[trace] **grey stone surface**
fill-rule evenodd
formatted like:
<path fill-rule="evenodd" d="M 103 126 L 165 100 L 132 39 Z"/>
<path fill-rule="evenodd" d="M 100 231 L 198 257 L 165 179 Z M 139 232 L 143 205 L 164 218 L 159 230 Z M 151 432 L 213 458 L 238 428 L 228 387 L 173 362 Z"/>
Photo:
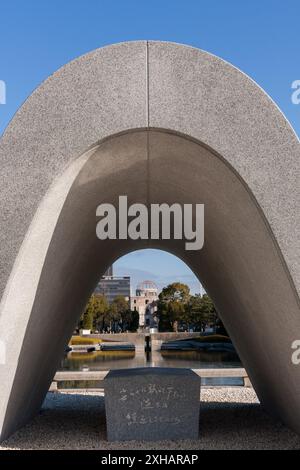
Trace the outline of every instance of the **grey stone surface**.
<path fill-rule="evenodd" d="M 295 233 L 299 233 L 300 182 L 300 150 L 299 139 L 282 113 L 266 93 L 246 75 L 232 65 L 217 57 L 192 47 L 169 43 L 150 41 L 148 46 L 149 76 L 149 125 L 156 128 L 169 129 L 194 138 L 208 146 L 224 158 L 247 184 L 269 223 L 291 273 L 299 295 L 300 291 L 300 237 L 295 237 Z"/>
<path fill-rule="evenodd" d="M 144 440 L 149 441 L 173 439 L 197 439 L 199 434 L 199 403 L 201 380 L 194 372 L 188 369 L 154 368 L 136 368 L 138 369 L 115 370 L 109 372 L 104 381 L 107 435 L 108 441 Z"/>
<path fill-rule="evenodd" d="M 276 105 L 249 78 L 227 63 L 200 50 L 173 44 L 141 41 L 116 45 L 95 51 L 66 65 L 40 86 L 18 112 L 0 141 L 0 297 L 0 339 L 6 350 L 6 362 L 0 365 L 0 430 L 2 439 L 29 420 L 38 410 L 48 389 L 68 339 L 89 295 L 101 274 L 120 256 L 138 248 L 153 247 L 170 251 L 185 261 L 202 281 L 213 298 L 247 370 L 251 381 L 263 405 L 300 433 L 300 367 L 291 363 L 291 344 L 300 330 L 299 289 L 300 272 L 299 259 L 299 218 L 300 143 Z M 102 202 L 115 203 L 120 194 L 127 194 L 130 202 L 205 203 L 205 246 L 200 252 L 186 252 L 182 240 L 149 242 L 140 240 L 100 241 L 95 236 L 95 207 Z"/>
<path fill-rule="evenodd" d="M 43 82 L 24 103 L 7 128 L 1 140 L 0 151 L 0 180 L 6 183 L 0 185 L 0 246 L 6 246 L 1 251 L 0 276 L 0 297 L 1 297 L 22 241 L 41 200 L 53 182 L 71 162 L 106 137 L 131 129 L 147 126 L 146 77 L 146 41 L 118 44 L 98 49 L 74 60 L 60 69 Z"/>

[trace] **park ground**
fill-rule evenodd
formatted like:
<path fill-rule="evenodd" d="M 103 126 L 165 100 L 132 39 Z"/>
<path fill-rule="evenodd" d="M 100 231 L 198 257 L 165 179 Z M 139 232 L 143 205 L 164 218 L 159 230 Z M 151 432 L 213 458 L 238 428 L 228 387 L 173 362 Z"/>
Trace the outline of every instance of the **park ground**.
<path fill-rule="evenodd" d="M 144 442 L 135 441 L 114 443 L 107 442 L 106 435 L 104 398 L 102 392 L 76 393 L 65 392 L 61 393 L 48 393 L 39 415 L 30 423 L 1 444 L 0 449 L 94 449 L 99 450 L 150 449 L 154 450 L 159 449 L 193 450 L 208 449 L 300 449 L 300 438 L 281 423 L 270 417 L 262 408 L 253 389 L 242 387 L 215 387 L 202 389 L 201 394 L 200 429 L 198 440 Z"/>

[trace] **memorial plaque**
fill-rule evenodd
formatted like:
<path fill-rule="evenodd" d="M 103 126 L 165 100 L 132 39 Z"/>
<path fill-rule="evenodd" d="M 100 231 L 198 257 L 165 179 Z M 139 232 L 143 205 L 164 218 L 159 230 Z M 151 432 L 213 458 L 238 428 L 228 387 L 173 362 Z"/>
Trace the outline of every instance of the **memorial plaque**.
<path fill-rule="evenodd" d="M 109 372 L 104 381 L 107 430 L 108 441 L 141 440 L 190 439 L 197 439 L 199 434 L 200 389 L 201 381 L 200 377 L 189 369 L 151 368 L 139 368 L 135 369 L 114 370 Z"/>

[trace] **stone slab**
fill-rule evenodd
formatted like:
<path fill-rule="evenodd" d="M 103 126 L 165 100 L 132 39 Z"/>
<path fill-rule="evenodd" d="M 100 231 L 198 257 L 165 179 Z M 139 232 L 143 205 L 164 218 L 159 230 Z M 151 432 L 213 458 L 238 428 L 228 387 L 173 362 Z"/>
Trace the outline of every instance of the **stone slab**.
<path fill-rule="evenodd" d="M 173 439 L 197 439 L 199 435 L 199 422 L 201 378 L 189 369 L 159 368 L 137 368 L 135 369 L 116 370 L 109 372 L 104 381 L 106 417 L 107 423 L 107 437 L 109 441 L 142 440 L 151 441 Z"/>

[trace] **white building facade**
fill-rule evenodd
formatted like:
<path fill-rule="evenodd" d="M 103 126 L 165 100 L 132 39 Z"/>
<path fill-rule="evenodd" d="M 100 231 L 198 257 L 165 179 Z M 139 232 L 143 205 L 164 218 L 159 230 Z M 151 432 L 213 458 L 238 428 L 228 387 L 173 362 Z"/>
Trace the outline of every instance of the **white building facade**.
<path fill-rule="evenodd" d="M 136 310 L 139 314 L 139 327 L 143 329 L 148 328 L 157 327 L 157 321 L 156 316 L 158 296 L 158 289 L 156 285 L 153 281 L 146 280 L 139 284 L 137 287 L 135 296 L 131 296 L 131 310 Z"/>

